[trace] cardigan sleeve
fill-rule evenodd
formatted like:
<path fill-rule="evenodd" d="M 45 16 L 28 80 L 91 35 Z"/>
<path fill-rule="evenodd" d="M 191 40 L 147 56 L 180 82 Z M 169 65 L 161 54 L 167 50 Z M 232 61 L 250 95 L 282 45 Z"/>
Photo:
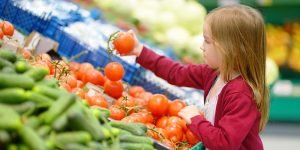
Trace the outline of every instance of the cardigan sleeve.
<path fill-rule="evenodd" d="M 211 123 L 201 116 L 196 116 L 191 119 L 192 123 L 188 125 L 188 128 L 195 134 L 202 139 L 203 145 L 211 150 L 216 150 L 220 149 L 225 150 L 234 150 L 239 149 L 243 141 L 257 120 L 259 115 L 258 115 L 256 106 L 249 96 L 243 93 L 233 93 L 225 97 L 226 103 L 222 112 L 223 116 L 221 118 L 217 123 L 217 126 L 213 126 Z"/>
<path fill-rule="evenodd" d="M 142 66 L 150 70 L 159 77 L 165 80 L 174 85 L 181 86 L 191 87 L 201 89 L 203 89 L 204 83 L 207 77 L 208 79 L 209 73 L 213 73 L 213 70 L 207 67 L 209 66 L 205 65 L 184 65 L 174 61 L 167 57 L 159 55 L 145 47 L 143 47 L 143 49 L 139 57 L 137 57 L 137 62 Z"/>

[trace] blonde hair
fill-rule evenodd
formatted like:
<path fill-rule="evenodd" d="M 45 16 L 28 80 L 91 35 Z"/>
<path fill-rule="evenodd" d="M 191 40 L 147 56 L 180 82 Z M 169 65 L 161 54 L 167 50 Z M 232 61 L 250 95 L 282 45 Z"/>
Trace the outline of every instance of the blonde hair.
<path fill-rule="evenodd" d="M 266 62 L 266 38 L 265 27 L 263 19 L 259 12 L 250 7 L 242 5 L 232 5 L 218 8 L 209 13 L 206 19 L 208 23 L 215 46 L 222 57 L 222 64 L 219 70 L 225 81 L 229 81 L 232 77 L 232 72 L 237 70 L 253 90 L 254 97 L 257 107 L 261 113 L 260 128 L 259 126 L 261 132 L 263 130 L 267 123 L 269 115 L 269 98 L 268 89 L 266 86 L 265 72 Z"/>

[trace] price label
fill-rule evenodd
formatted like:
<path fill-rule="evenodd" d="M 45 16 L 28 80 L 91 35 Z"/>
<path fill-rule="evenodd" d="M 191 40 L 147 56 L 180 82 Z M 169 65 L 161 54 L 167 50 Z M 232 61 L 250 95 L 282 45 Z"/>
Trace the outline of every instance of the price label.
<path fill-rule="evenodd" d="M 240 0 L 218 0 L 219 7 L 220 6 L 231 5 L 236 4 L 240 4 Z"/>

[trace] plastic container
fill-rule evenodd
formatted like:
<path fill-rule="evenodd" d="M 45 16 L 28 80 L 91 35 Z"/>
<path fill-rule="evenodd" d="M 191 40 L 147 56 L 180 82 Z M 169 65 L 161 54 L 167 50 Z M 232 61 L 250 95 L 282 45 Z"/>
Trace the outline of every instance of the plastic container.
<path fill-rule="evenodd" d="M 204 150 L 204 146 L 203 146 L 202 142 L 200 142 L 198 143 L 189 150 Z"/>
<path fill-rule="evenodd" d="M 2 3 L 2 1 L 0 7 L 3 7 L 0 10 L 1 11 L 0 16 L 1 19 L 6 20 L 14 24 L 16 28 L 25 33 L 26 34 L 27 34 L 35 30 L 40 32 L 44 30 L 49 22 L 49 20 L 43 18 L 35 15 L 30 12 L 29 12 L 18 7 L 14 2 L 7 0 Z"/>

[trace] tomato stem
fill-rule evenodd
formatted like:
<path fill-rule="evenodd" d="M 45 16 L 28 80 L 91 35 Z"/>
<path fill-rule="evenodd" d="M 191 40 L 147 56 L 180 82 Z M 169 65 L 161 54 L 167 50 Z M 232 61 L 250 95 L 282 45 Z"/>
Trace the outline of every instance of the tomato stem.
<path fill-rule="evenodd" d="M 107 42 L 107 50 L 110 62 L 111 60 L 112 62 L 111 55 L 113 53 L 114 49 L 111 48 L 111 43 L 116 37 L 117 33 L 121 32 L 119 31 L 117 31 L 113 33 L 109 36 L 109 38 Z"/>

